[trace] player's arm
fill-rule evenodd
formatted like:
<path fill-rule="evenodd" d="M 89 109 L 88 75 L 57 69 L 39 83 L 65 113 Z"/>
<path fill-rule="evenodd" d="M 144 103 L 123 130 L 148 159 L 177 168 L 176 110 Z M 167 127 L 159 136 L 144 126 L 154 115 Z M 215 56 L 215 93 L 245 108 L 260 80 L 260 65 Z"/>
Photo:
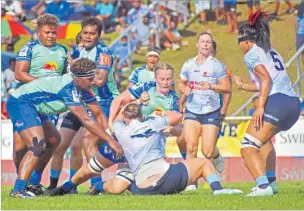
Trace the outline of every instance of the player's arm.
<path fill-rule="evenodd" d="M 215 91 L 216 92 L 223 94 L 230 93 L 231 91 L 231 84 L 229 78 L 226 76 L 224 77 L 219 80 L 219 84 L 208 84 L 210 85 L 209 89 L 211 89 Z"/>
<path fill-rule="evenodd" d="M 260 82 L 260 87 L 259 106 L 257 107 L 264 107 L 266 103 L 267 98 L 269 93 L 272 81 L 270 76 L 267 70 L 264 65 L 260 64 L 261 65 L 256 65 L 254 68 L 254 74 L 256 75 Z"/>
<path fill-rule="evenodd" d="M 105 130 L 109 129 L 108 128 L 108 120 L 106 116 L 102 110 L 101 109 L 98 103 L 99 102 L 96 102 L 88 104 L 87 105 L 92 113 L 95 117 L 97 122 L 102 125 Z"/>
<path fill-rule="evenodd" d="M 129 90 L 126 90 L 123 92 L 113 100 L 110 109 L 110 111 L 108 124 L 111 130 L 112 130 L 112 127 L 114 120 L 119 113 L 120 110 L 122 106 L 133 101 L 134 99 L 132 97 L 131 92 L 130 94 Z"/>
<path fill-rule="evenodd" d="M 123 155 L 123 150 L 121 146 L 106 132 L 104 127 L 99 123 L 90 117 L 89 115 L 84 108 L 80 105 L 78 106 L 68 106 L 68 109 L 75 115 L 88 131 L 89 131 L 100 138 L 102 140 L 104 140 L 108 142 L 109 146 L 113 149 L 121 156 Z"/>
<path fill-rule="evenodd" d="M 17 60 L 16 63 L 15 72 L 15 76 L 16 80 L 20 81 L 22 83 L 27 83 L 29 82 L 37 79 L 37 77 L 35 77 L 29 74 L 28 71 L 30 68 L 30 62 L 26 60 Z"/>
<path fill-rule="evenodd" d="M 96 76 L 94 79 L 94 84 L 100 87 L 104 86 L 107 82 L 109 73 L 110 73 L 112 66 L 113 68 L 114 61 L 113 57 L 109 51 L 104 51 L 106 52 L 101 52 L 99 56 L 99 60 L 97 63 L 96 72 Z"/>
<path fill-rule="evenodd" d="M 232 93 L 230 92 L 231 93 L 226 93 L 222 95 L 222 100 L 223 104 L 220 112 L 222 116 L 225 116 L 227 112 L 228 108 L 229 105 L 232 97 Z"/>
<path fill-rule="evenodd" d="M 244 82 L 242 78 L 238 76 L 233 76 L 233 79 L 238 88 L 239 89 L 252 92 L 258 92 L 259 90 L 257 86 L 255 85 L 257 84 L 252 83 Z"/>
<path fill-rule="evenodd" d="M 190 95 L 192 90 L 191 89 L 187 84 L 187 81 L 182 79 L 178 80 L 178 86 L 181 93 L 186 96 L 186 97 Z"/>

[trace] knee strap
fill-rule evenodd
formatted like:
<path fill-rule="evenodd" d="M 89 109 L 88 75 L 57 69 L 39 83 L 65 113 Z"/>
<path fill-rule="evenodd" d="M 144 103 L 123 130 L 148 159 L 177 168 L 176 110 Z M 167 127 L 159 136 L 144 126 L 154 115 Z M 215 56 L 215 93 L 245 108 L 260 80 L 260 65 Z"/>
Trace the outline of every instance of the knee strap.
<path fill-rule="evenodd" d="M 103 165 L 101 164 L 100 163 L 96 158 L 97 157 L 92 157 L 89 162 L 88 164 L 88 168 L 90 169 L 92 173 L 98 174 L 102 172 L 104 169 Z"/>
<path fill-rule="evenodd" d="M 40 157 L 46 147 L 46 144 L 44 139 L 43 139 L 38 142 L 38 138 L 37 137 L 33 137 L 33 142 L 32 140 L 33 146 L 31 146 L 27 149 L 31 151 L 32 151 L 35 157 Z"/>
<path fill-rule="evenodd" d="M 125 181 L 129 184 L 132 184 L 135 180 L 135 179 L 132 173 L 131 174 L 131 169 L 126 167 L 127 168 L 121 168 L 116 171 L 116 176 L 114 177 L 120 178 Z"/>
<path fill-rule="evenodd" d="M 247 133 L 246 133 L 241 143 L 243 149 L 244 148 L 249 147 L 253 147 L 259 149 L 263 146 L 263 143 L 256 138 L 251 135 Z"/>

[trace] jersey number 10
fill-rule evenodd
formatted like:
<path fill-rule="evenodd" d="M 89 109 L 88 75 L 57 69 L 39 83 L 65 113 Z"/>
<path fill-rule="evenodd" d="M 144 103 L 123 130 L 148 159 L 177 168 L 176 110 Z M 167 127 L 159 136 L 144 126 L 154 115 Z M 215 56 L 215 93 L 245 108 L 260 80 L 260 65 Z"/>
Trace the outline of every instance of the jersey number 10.
<path fill-rule="evenodd" d="M 283 63 L 282 65 L 282 61 L 277 57 L 278 55 L 276 52 L 272 51 L 270 51 L 270 53 L 272 57 L 273 61 L 275 64 L 275 66 L 276 70 L 281 71 L 283 71 L 285 69 Z"/>

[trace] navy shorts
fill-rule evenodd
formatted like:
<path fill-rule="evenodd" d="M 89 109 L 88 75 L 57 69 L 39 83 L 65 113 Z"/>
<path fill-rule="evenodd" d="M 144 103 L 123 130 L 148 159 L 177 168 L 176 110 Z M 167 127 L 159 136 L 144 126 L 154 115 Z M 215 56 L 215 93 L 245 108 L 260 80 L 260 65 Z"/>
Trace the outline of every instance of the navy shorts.
<path fill-rule="evenodd" d="M 234 12 L 235 14 L 236 10 L 237 5 L 235 4 L 224 4 L 224 11 L 227 12 Z"/>
<path fill-rule="evenodd" d="M 291 97 L 287 95 L 279 93 L 276 93 L 276 94 L 269 96 L 266 103 L 263 118 L 264 122 L 268 122 L 276 126 L 282 131 L 288 130 L 289 129 L 296 123 L 299 118 L 300 114 L 300 101 L 298 97 Z"/>
<path fill-rule="evenodd" d="M 20 132 L 29 128 L 37 126 L 41 126 L 41 120 L 37 111 L 34 105 L 32 104 L 21 102 L 17 99 L 14 97 L 10 95 L 7 101 L 7 109 L 8 113 L 13 125 L 13 132 Z"/>
<path fill-rule="evenodd" d="M 171 164 L 167 172 L 157 181 L 156 185 L 151 186 L 146 188 L 139 188 L 137 187 L 135 182 L 131 184 L 130 190 L 133 194 L 142 195 L 163 195 L 176 194 L 182 191 L 186 188 L 188 181 L 188 172 L 186 166 L 182 163 L 179 163 L 175 164 Z"/>
<path fill-rule="evenodd" d="M 296 49 L 298 50 L 304 43 L 304 35 L 297 34 L 296 37 Z M 304 54 L 304 50 L 300 53 L 303 54 Z"/>
<path fill-rule="evenodd" d="M 201 125 L 210 124 L 214 125 L 218 127 L 222 126 L 221 125 L 222 119 L 220 112 L 220 109 L 217 110 L 206 114 L 196 114 L 186 109 L 185 116 L 184 120 L 191 120 L 198 121 Z"/>
<path fill-rule="evenodd" d="M 75 131 L 77 131 L 82 127 L 82 123 L 79 120 L 72 112 L 68 112 L 68 113 L 64 118 L 62 122 L 60 127 L 63 128 L 67 128 L 71 129 Z M 104 106 L 100 105 L 103 112 L 104 112 L 107 117 L 109 117 L 110 107 L 108 106 Z M 89 115 L 93 118 L 95 118 L 94 117 L 90 111 L 89 108 L 87 111 Z"/>
<path fill-rule="evenodd" d="M 247 0 L 247 5 L 250 7 L 254 5 L 260 5 L 260 0 Z"/>
<path fill-rule="evenodd" d="M 123 157 L 119 159 L 116 158 L 115 151 L 109 146 L 107 142 L 103 144 L 99 147 L 99 149 L 98 150 L 103 157 L 115 163 L 126 162 L 127 162 L 126 158 L 124 157 Z"/>

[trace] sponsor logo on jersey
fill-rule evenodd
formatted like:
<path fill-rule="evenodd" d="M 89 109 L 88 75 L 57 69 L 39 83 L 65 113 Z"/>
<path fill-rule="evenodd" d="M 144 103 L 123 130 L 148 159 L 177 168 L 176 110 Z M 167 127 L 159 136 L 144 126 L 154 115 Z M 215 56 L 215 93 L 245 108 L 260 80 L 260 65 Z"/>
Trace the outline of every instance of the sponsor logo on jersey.
<path fill-rule="evenodd" d="M 56 72 L 58 70 L 58 66 L 55 62 L 51 61 L 43 65 L 43 70 L 46 71 Z"/>
<path fill-rule="evenodd" d="M 21 122 L 17 120 L 15 124 L 15 126 L 19 128 L 20 127 L 24 126 L 24 122 Z"/>

